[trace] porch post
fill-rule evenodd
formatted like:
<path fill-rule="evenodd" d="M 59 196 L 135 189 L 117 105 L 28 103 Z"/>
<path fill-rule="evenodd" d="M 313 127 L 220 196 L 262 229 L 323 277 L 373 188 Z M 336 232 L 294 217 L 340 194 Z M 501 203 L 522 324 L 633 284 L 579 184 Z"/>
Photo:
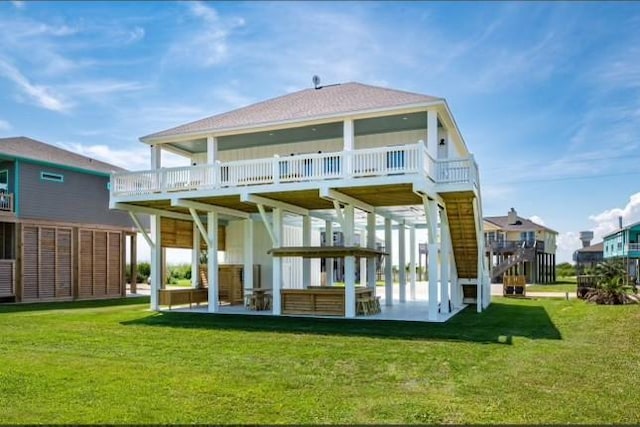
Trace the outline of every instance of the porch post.
<path fill-rule="evenodd" d="M 399 255 L 399 299 L 401 303 L 406 302 L 406 256 L 405 225 L 403 221 L 399 223 L 398 231 L 399 239 L 398 237 Z"/>
<path fill-rule="evenodd" d="M 243 220 L 244 234 L 244 241 L 243 250 L 244 254 L 243 259 L 244 259 L 243 276 L 243 289 L 251 289 L 254 287 L 253 266 L 254 262 L 253 257 L 253 222 L 251 218 Z"/>
<path fill-rule="evenodd" d="M 153 244 L 151 247 L 150 284 L 150 310 L 159 311 L 159 291 L 161 287 L 162 273 L 161 275 L 162 259 L 162 250 L 161 246 L 162 242 L 161 235 L 161 226 L 160 228 L 161 219 L 160 215 L 150 215 L 150 228 Z"/>
<path fill-rule="evenodd" d="M 307 215 L 302 217 L 302 244 L 305 248 L 311 246 L 311 217 Z M 311 259 L 307 258 L 302 258 L 302 284 L 304 289 L 308 288 L 311 283 Z"/>
<path fill-rule="evenodd" d="M 410 291 L 410 298 L 413 302 L 416 300 L 416 239 L 416 230 L 414 224 L 410 228 Z"/>
<path fill-rule="evenodd" d="M 372 249 L 376 249 L 376 216 L 374 212 L 367 212 L 367 248 Z M 376 257 L 370 257 L 366 259 L 367 271 L 367 287 L 374 290 L 375 295 L 376 283 Z"/>
<path fill-rule="evenodd" d="M 199 276 L 200 254 L 200 232 L 197 227 L 196 223 L 194 221 L 193 226 L 193 242 L 192 255 L 191 278 L 191 283 L 193 288 L 197 288 L 199 283 Z"/>
<path fill-rule="evenodd" d="M 281 315 L 281 297 L 282 275 L 282 258 L 280 257 L 273 256 L 272 261 L 272 315 Z M 282 243 L 283 231 L 282 217 L 283 213 L 281 208 L 274 208 L 272 212 L 273 222 L 273 231 L 275 242 L 274 248 L 280 247 Z"/>
<path fill-rule="evenodd" d="M 388 255 L 385 255 L 385 305 L 389 306 L 393 306 L 393 288 L 392 265 L 392 232 L 391 221 L 389 218 L 385 218 L 384 222 L 385 230 L 385 251 Z"/>
<path fill-rule="evenodd" d="M 438 266 L 439 246 L 437 238 L 437 203 L 433 200 L 426 201 L 426 211 L 429 228 L 428 239 L 428 320 L 437 320 L 438 316 Z"/>
<path fill-rule="evenodd" d="M 131 293 L 137 293 L 137 233 L 130 235 L 130 271 L 131 271 L 130 275 L 131 279 L 130 290 Z"/>
<path fill-rule="evenodd" d="M 440 225 L 441 230 L 440 231 L 441 254 L 440 258 L 441 262 L 440 267 L 440 298 L 441 302 L 440 307 L 440 313 L 450 313 L 450 302 L 449 279 L 450 268 L 449 253 L 450 248 L 449 229 L 448 219 L 444 210 L 440 211 L 441 216 Z"/>
<path fill-rule="evenodd" d="M 345 256 L 345 317 L 350 318 L 354 318 L 356 314 L 355 277 L 355 256 Z M 346 205 L 344 208 L 344 241 L 345 247 L 354 247 L 354 209 L 353 205 Z"/>
<path fill-rule="evenodd" d="M 150 148 L 151 165 L 151 169 L 153 170 L 161 168 L 161 146 L 159 145 L 152 145 Z"/>
<path fill-rule="evenodd" d="M 218 158 L 218 143 L 217 138 L 216 138 L 212 136 L 208 136 L 207 139 L 207 164 L 215 164 L 215 163 Z"/>
<path fill-rule="evenodd" d="M 207 236 L 208 240 L 207 253 L 208 297 L 208 312 L 218 312 L 219 308 L 218 263 L 217 253 L 218 249 L 218 212 L 207 212 Z"/>
<path fill-rule="evenodd" d="M 343 174 L 349 178 L 353 173 L 352 162 L 352 158 L 351 156 L 354 149 L 354 124 L 352 119 L 345 119 L 343 123 L 343 150 L 345 157 L 345 162 Z"/>
<path fill-rule="evenodd" d="M 325 264 L 325 284 L 328 286 L 332 286 L 334 282 L 334 258 L 327 258 Z M 326 246 L 333 246 L 333 224 L 331 220 L 325 220 L 325 242 Z"/>
<path fill-rule="evenodd" d="M 433 110 L 427 110 L 427 151 L 430 156 L 434 159 L 438 159 L 438 116 L 437 111 Z"/>
<path fill-rule="evenodd" d="M 360 266 L 359 270 L 360 274 L 360 286 L 366 287 L 368 282 L 367 279 L 367 257 L 360 257 Z M 367 239 L 363 230 L 360 234 L 360 247 L 366 247 L 367 243 Z"/>

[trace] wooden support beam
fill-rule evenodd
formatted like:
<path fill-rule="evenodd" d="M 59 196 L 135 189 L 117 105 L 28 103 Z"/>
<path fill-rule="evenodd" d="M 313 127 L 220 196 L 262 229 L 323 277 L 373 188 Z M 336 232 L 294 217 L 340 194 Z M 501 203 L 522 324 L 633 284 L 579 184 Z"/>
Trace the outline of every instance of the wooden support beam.
<path fill-rule="evenodd" d="M 191 208 L 189 210 L 193 219 L 193 220 L 201 234 L 204 240 L 208 247 L 212 244 L 209 240 L 207 231 L 204 226 L 197 213 L 195 209 Z"/>
<path fill-rule="evenodd" d="M 246 202 L 253 203 L 257 205 L 262 204 L 273 208 L 277 208 L 296 214 L 303 216 L 309 216 L 309 210 L 304 208 L 287 203 L 252 194 L 243 193 L 240 197 L 241 202 Z"/>
<path fill-rule="evenodd" d="M 374 207 L 360 200 L 330 188 L 320 188 L 320 196 L 321 198 L 333 201 L 337 201 L 345 205 L 351 205 L 357 208 L 366 212 L 374 212 Z"/>
<path fill-rule="evenodd" d="M 147 242 L 151 249 L 152 248 L 154 247 L 154 243 L 151 239 L 147 232 L 144 228 L 139 221 L 139 220 L 135 214 L 131 211 L 128 212 L 132 220 L 136 226 Z"/>
<path fill-rule="evenodd" d="M 250 218 L 250 214 L 246 212 L 221 206 L 214 205 L 195 201 L 178 198 L 173 198 L 175 199 L 171 199 L 171 205 L 176 206 L 196 209 L 207 212 L 216 212 L 220 214 L 238 217 L 241 218 L 246 219 Z"/>
<path fill-rule="evenodd" d="M 274 233 L 273 226 L 269 221 L 265 210 L 263 205 L 258 203 L 257 207 L 258 209 L 264 225 L 271 239 L 273 247 L 277 247 L 277 241 L 276 237 Z"/>

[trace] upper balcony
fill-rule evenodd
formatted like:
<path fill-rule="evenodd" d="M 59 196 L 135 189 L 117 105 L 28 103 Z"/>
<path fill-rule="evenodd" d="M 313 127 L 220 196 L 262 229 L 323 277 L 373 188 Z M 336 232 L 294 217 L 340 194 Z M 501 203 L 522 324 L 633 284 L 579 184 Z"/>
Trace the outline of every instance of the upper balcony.
<path fill-rule="evenodd" d="M 299 182 L 318 182 L 331 181 L 333 185 L 340 187 L 340 180 L 364 180 L 383 177 L 404 175 L 408 178 L 424 179 L 434 184 L 437 192 L 458 191 L 462 188 L 473 191 L 478 185 L 477 165 L 472 157 L 461 159 L 432 159 L 422 141 L 414 144 L 362 149 L 348 151 L 307 154 L 223 162 L 183 167 L 165 168 L 143 171 L 114 173 L 111 177 L 111 197 L 113 202 L 123 198 L 143 200 L 148 196 L 172 192 L 189 192 L 251 186 L 278 186 L 281 190 L 294 189 Z"/>

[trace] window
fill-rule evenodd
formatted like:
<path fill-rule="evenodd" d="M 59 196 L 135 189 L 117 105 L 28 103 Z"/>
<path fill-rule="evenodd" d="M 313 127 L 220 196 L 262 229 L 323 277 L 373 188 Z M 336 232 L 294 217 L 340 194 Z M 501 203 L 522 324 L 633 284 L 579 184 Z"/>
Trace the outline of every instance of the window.
<path fill-rule="evenodd" d="M 0 191 L 5 191 L 5 193 L 8 189 L 8 170 L 1 170 L 0 173 Z"/>
<path fill-rule="evenodd" d="M 60 183 L 64 182 L 64 176 L 60 174 L 42 171 L 40 175 L 41 179 L 49 181 L 60 182 Z"/>

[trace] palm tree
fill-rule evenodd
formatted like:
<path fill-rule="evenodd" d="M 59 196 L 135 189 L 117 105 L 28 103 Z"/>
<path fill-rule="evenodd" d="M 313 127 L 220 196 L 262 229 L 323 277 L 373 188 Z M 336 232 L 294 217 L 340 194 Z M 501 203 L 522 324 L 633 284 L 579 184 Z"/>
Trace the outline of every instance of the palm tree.
<path fill-rule="evenodd" d="M 599 304 L 614 305 L 632 303 L 636 302 L 635 298 L 630 298 L 627 291 L 634 287 L 627 285 L 627 272 L 624 263 L 620 260 L 614 260 L 601 261 L 595 268 L 594 271 L 596 278 L 596 288 L 588 292 L 585 296 L 585 300 Z"/>

